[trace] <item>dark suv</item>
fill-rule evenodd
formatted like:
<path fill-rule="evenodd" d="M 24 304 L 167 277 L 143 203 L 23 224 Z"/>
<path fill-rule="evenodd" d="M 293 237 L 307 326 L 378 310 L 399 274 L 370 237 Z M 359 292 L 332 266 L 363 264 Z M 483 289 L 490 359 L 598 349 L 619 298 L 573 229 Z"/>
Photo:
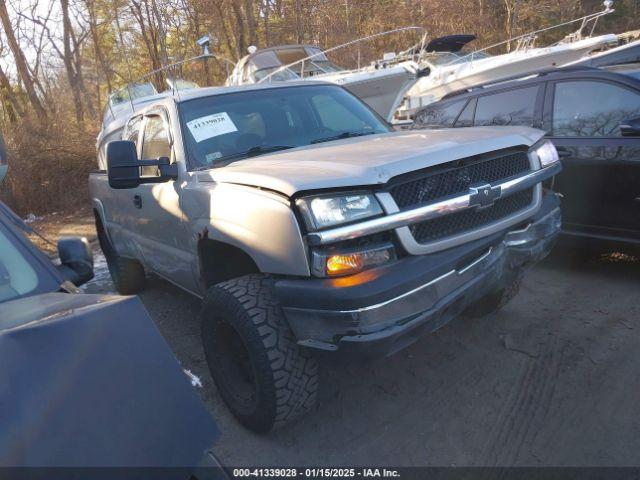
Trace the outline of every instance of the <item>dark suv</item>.
<path fill-rule="evenodd" d="M 554 190 L 563 195 L 563 232 L 575 240 L 585 240 L 588 244 L 602 246 L 603 242 L 618 247 L 622 244 L 636 251 L 640 249 L 640 64 L 628 64 L 599 69 L 578 67 L 542 72 L 530 77 L 454 93 L 416 113 L 413 128 L 437 128 L 500 125 L 525 125 L 545 130 L 562 158 L 564 169 L 555 179 Z"/>

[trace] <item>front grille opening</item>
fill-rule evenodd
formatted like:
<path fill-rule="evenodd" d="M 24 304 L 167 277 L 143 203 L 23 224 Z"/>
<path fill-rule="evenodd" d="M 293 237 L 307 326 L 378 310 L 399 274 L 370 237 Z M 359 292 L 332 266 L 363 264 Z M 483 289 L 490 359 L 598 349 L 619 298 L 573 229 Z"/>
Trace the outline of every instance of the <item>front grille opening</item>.
<path fill-rule="evenodd" d="M 533 202 L 535 186 L 499 199 L 491 206 L 481 209 L 470 209 L 414 224 L 409 227 L 416 241 L 421 244 L 427 243 L 462 234 L 493 223 L 514 215 L 530 206 Z"/>
<path fill-rule="evenodd" d="M 445 171 L 435 172 L 423 177 L 393 186 L 389 191 L 400 209 L 412 208 L 426 203 L 430 203 L 443 198 L 468 193 L 470 186 L 490 183 L 495 184 L 515 176 L 521 175 L 530 170 L 530 162 L 527 152 L 519 151 L 487 159 L 483 159 L 462 166 L 449 168 Z"/>

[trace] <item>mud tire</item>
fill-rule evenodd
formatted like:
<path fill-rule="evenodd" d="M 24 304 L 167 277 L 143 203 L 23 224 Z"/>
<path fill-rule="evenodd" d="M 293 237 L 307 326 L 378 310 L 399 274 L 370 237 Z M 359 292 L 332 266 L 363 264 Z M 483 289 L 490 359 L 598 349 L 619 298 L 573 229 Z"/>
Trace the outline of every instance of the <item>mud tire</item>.
<path fill-rule="evenodd" d="M 298 345 L 271 290 L 272 279 L 264 275 L 252 274 L 227 281 L 211 287 L 206 294 L 202 312 L 202 336 L 206 359 L 212 376 L 224 401 L 233 414 L 244 426 L 258 433 L 264 433 L 298 419 L 314 406 L 318 390 L 317 363 L 310 354 Z"/>

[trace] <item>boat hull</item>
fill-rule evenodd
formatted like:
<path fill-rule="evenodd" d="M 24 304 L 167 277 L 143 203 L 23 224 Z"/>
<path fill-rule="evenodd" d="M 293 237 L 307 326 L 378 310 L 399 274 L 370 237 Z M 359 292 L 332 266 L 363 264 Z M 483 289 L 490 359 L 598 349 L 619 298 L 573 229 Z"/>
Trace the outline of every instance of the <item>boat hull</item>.
<path fill-rule="evenodd" d="M 561 44 L 550 47 L 515 52 L 461 64 L 434 68 L 431 76 L 422 78 L 406 93 L 407 101 L 405 105 L 406 111 L 402 114 L 411 116 L 418 109 L 441 99 L 448 94 L 475 86 L 565 65 L 580 59 L 597 47 L 616 40 L 615 35 L 607 35 L 600 37 L 576 42 L 572 44 Z"/>
<path fill-rule="evenodd" d="M 340 85 L 344 87 L 362 100 L 387 121 L 391 121 L 395 112 L 409 89 L 417 82 L 417 72 L 415 68 L 399 66 L 369 71 L 346 74 L 342 73 L 334 75 L 323 75 L 312 77 L 312 79 L 326 81 Z"/>

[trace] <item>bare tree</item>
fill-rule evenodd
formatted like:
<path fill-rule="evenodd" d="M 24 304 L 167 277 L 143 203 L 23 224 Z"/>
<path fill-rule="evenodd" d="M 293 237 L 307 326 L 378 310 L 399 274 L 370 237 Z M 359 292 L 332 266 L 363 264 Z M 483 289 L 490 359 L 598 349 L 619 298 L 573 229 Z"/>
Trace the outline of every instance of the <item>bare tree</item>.
<path fill-rule="evenodd" d="M 31 105 L 39 116 L 45 118 L 47 114 L 35 90 L 34 81 L 24 54 L 14 34 L 5 1 L 0 1 L 0 20 L 15 61 L 18 74 L 24 86 Z"/>

